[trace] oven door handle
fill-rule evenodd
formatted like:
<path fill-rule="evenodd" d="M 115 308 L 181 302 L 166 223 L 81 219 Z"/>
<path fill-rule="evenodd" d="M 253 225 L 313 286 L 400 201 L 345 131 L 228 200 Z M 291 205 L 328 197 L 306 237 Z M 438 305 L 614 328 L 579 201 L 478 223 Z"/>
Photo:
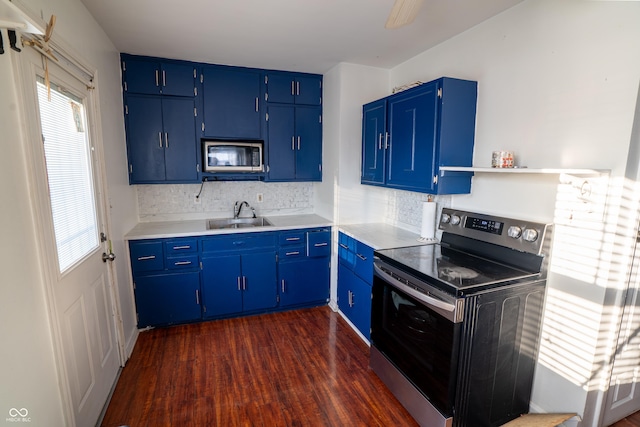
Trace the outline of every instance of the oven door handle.
<path fill-rule="evenodd" d="M 456 305 L 445 302 L 420 292 L 396 279 L 391 276 L 382 270 L 381 268 L 374 264 L 375 271 L 386 281 L 393 286 L 418 300 L 428 306 L 435 309 L 435 310 L 451 320 L 455 314 Z"/>

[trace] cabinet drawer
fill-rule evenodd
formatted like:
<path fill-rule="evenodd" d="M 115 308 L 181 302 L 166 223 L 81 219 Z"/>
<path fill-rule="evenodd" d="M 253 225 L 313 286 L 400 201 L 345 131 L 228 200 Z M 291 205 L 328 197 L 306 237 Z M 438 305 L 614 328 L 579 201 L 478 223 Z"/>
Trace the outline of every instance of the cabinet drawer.
<path fill-rule="evenodd" d="M 164 266 L 163 253 L 163 247 L 162 242 L 158 241 L 146 242 L 148 241 L 137 241 L 133 242 L 130 242 L 130 252 L 132 271 L 136 273 L 159 270 L 163 270 Z"/>
<path fill-rule="evenodd" d="M 331 252 L 331 232 L 327 230 L 320 231 L 307 232 L 307 253 L 309 257 L 318 257 L 329 256 Z"/>
<path fill-rule="evenodd" d="M 165 253 L 167 257 L 178 256 L 182 254 L 191 253 L 196 253 L 198 248 L 197 245 L 197 239 L 182 239 L 178 240 L 171 240 L 165 242 Z"/>
<path fill-rule="evenodd" d="M 289 246 L 279 249 L 279 261 L 283 261 L 293 259 L 297 259 L 302 258 L 306 256 L 306 251 L 304 246 L 300 245 L 298 246 Z"/>
<path fill-rule="evenodd" d="M 180 269 L 190 269 L 194 268 L 198 266 L 198 254 L 192 254 L 179 257 L 168 257 L 165 264 L 167 269 L 173 269 L 171 270 Z"/>
<path fill-rule="evenodd" d="M 355 263 L 354 272 L 363 279 L 369 283 L 372 283 L 373 279 L 373 254 L 374 250 L 370 247 L 362 242 L 357 241 L 357 250 L 355 253 Z"/>
<path fill-rule="evenodd" d="M 339 248 L 342 250 L 348 250 L 356 253 L 357 247 L 356 239 L 353 238 L 341 232 L 339 234 Z"/>
<path fill-rule="evenodd" d="M 276 239 L 275 234 L 261 234 L 247 233 L 245 234 L 237 234 L 206 239 L 202 239 L 202 252 L 215 252 L 245 250 L 264 248 L 275 247 L 276 245 Z"/>
<path fill-rule="evenodd" d="M 279 241 L 280 246 L 290 245 L 303 244 L 305 243 L 305 231 L 296 231 L 294 232 L 284 232 L 280 234 Z"/>

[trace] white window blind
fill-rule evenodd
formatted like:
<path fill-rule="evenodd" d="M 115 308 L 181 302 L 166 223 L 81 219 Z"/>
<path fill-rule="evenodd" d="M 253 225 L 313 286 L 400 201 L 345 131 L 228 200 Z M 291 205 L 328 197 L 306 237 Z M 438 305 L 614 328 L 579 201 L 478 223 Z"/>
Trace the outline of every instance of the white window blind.
<path fill-rule="evenodd" d="M 90 148 L 86 126 L 85 110 L 82 100 L 51 83 L 50 100 L 43 79 L 38 78 L 37 87 L 44 147 L 53 220 L 60 272 L 64 272 L 98 247 L 98 229 L 96 215 Z"/>

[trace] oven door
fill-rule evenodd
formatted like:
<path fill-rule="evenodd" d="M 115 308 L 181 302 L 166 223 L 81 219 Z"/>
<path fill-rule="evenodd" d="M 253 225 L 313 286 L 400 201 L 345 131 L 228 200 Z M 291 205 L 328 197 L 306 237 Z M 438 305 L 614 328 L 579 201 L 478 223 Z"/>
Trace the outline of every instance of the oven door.
<path fill-rule="evenodd" d="M 382 355 L 441 415 L 438 419 L 419 420 L 406 402 L 401 402 L 421 424 L 432 425 L 450 425 L 454 405 L 458 352 L 462 323 L 454 322 L 456 301 L 447 302 L 434 298 L 407 285 L 401 278 L 393 277 L 379 267 L 386 266 L 381 260 L 376 260 L 373 288 L 371 330 L 372 356 L 372 368 L 378 373 L 375 365 L 385 365 L 385 361 L 373 361 Z M 405 390 L 395 391 L 387 384 L 393 393 L 402 401 L 400 394 L 408 394 Z M 424 401 L 419 404 L 413 403 L 417 408 L 425 405 Z M 377 374 L 386 382 L 382 375 Z"/>

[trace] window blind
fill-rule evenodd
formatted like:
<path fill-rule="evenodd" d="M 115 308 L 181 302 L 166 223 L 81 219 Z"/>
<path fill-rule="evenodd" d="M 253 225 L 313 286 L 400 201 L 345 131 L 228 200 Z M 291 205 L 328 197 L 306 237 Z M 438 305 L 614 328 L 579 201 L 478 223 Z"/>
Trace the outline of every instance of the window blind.
<path fill-rule="evenodd" d="M 52 82 L 50 100 L 43 79 L 38 77 L 37 88 L 49 190 L 60 272 L 64 272 L 98 247 L 98 228 L 96 214 L 90 147 L 86 125 L 83 101 Z"/>

